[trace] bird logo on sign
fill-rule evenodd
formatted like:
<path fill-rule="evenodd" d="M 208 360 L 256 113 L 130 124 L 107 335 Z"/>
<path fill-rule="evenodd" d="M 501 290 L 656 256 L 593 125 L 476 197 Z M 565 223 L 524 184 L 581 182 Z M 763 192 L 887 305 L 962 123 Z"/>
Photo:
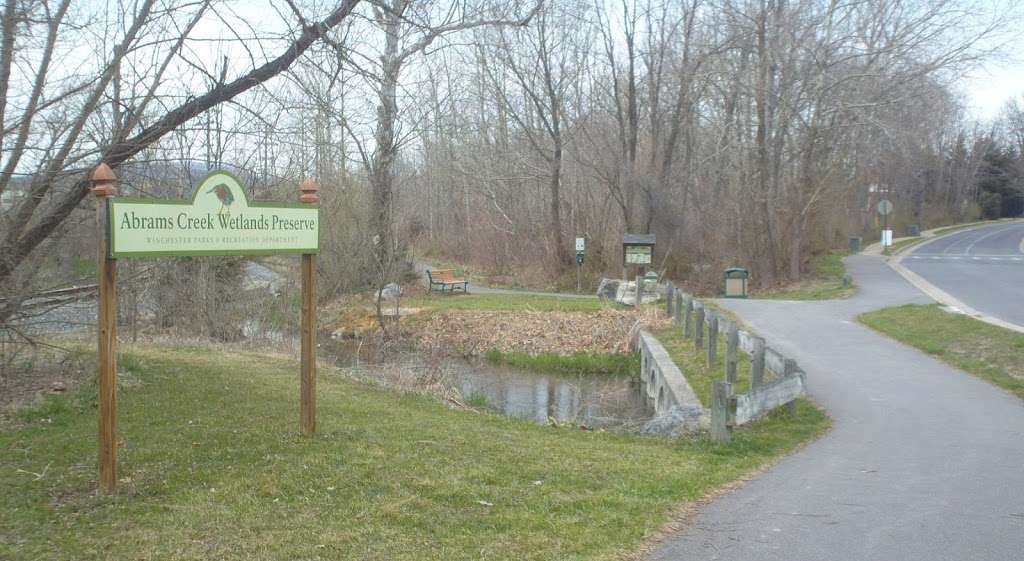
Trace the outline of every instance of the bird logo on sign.
<path fill-rule="evenodd" d="M 230 215 L 230 207 L 234 201 L 234 197 L 227 184 L 221 183 L 211 188 L 207 193 L 215 193 L 221 205 L 217 215 L 226 214 Z"/>

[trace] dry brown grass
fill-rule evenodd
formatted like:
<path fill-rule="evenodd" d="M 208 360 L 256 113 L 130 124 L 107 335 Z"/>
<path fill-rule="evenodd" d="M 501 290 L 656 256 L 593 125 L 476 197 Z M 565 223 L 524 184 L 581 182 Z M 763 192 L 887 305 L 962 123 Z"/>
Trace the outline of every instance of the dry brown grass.
<path fill-rule="evenodd" d="M 669 322 L 658 310 L 646 308 L 639 311 L 608 309 L 588 313 L 570 312 L 490 311 L 452 310 L 437 313 L 416 322 L 414 334 L 421 346 L 433 348 L 448 347 L 467 355 L 479 355 L 491 350 L 532 354 L 551 353 L 566 355 L 577 353 L 628 353 L 631 331 L 638 322 L 651 328 L 662 327 Z"/>

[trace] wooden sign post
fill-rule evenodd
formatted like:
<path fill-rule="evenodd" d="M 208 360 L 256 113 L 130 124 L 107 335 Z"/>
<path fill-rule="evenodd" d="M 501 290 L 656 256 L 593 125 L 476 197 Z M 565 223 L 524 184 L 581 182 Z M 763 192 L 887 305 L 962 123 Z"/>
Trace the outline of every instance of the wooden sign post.
<path fill-rule="evenodd" d="M 117 476 L 116 407 L 117 382 L 116 377 L 116 330 L 117 308 L 116 271 L 117 261 L 109 256 L 106 234 L 108 219 L 107 198 L 116 194 L 116 177 L 110 167 L 101 163 L 92 174 L 93 193 L 96 197 L 96 207 L 98 238 L 97 268 L 98 274 L 98 298 L 97 321 L 98 347 L 98 414 L 99 418 L 98 439 L 99 488 L 105 495 L 115 491 Z"/>
<path fill-rule="evenodd" d="M 99 283 L 97 320 L 99 417 L 98 442 L 99 490 L 105 494 L 114 493 L 117 481 L 117 447 L 116 424 L 117 385 L 116 374 L 116 323 L 117 317 L 116 264 L 119 257 L 189 256 L 210 255 L 266 255 L 301 254 L 302 291 L 300 404 L 300 431 L 305 436 L 313 436 L 316 425 L 316 254 L 319 250 L 319 210 L 317 188 L 312 178 L 303 181 L 299 203 L 283 204 L 251 202 L 239 180 L 227 172 L 215 171 L 201 181 L 188 201 L 176 201 L 115 197 L 116 176 L 108 165 L 100 164 L 92 173 L 93 192 L 96 197 L 98 244 L 97 260 Z"/>
<path fill-rule="evenodd" d="M 625 234 L 623 238 L 623 278 L 627 279 L 627 268 L 631 266 L 634 268 L 636 284 L 635 306 L 639 308 L 642 304 L 643 284 L 643 278 L 647 266 L 653 264 L 653 251 L 657 237 L 653 234 Z"/>
<path fill-rule="evenodd" d="M 305 253 L 301 255 L 302 262 L 301 345 L 300 416 L 301 431 L 304 436 L 311 436 L 315 433 L 316 419 L 316 299 L 315 254 Z M 306 179 L 301 186 L 300 202 L 304 204 L 314 204 L 318 202 L 317 187 L 313 179 Z"/>

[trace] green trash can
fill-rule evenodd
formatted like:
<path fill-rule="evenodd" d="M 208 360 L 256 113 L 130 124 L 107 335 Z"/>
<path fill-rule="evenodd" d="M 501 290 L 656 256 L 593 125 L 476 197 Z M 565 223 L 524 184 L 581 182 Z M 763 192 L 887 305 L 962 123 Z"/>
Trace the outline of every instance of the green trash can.
<path fill-rule="evenodd" d="M 749 271 L 743 268 L 734 267 L 725 270 L 724 275 L 724 296 L 727 298 L 747 298 L 748 294 L 748 289 Z"/>
<path fill-rule="evenodd" d="M 862 237 L 849 237 L 849 252 L 852 254 L 856 254 L 861 252 L 862 241 Z"/>

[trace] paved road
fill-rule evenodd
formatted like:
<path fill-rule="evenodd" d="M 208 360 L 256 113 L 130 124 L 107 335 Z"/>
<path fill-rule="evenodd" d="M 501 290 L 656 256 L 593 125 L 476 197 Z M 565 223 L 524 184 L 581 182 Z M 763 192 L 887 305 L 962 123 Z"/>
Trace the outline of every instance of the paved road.
<path fill-rule="evenodd" d="M 752 561 L 1007 560 L 1024 558 L 1024 403 L 998 389 L 855 323 L 857 313 L 891 305 L 929 302 L 878 257 L 856 256 L 847 259 L 847 267 L 862 290 L 852 299 L 826 302 L 723 301 L 786 355 L 795 357 L 807 373 L 811 395 L 834 417 L 834 431 L 737 490 L 702 509 L 687 530 L 663 543 L 650 557 L 655 561 L 716 559 Z"/>
<path fill-rule="evenodd" d="M 902 261 L 903 265 L 932 284 L 978 311 L 1024 327 L 1024 222 L 989 226 L 948 235 L 914 248 Z"/>

